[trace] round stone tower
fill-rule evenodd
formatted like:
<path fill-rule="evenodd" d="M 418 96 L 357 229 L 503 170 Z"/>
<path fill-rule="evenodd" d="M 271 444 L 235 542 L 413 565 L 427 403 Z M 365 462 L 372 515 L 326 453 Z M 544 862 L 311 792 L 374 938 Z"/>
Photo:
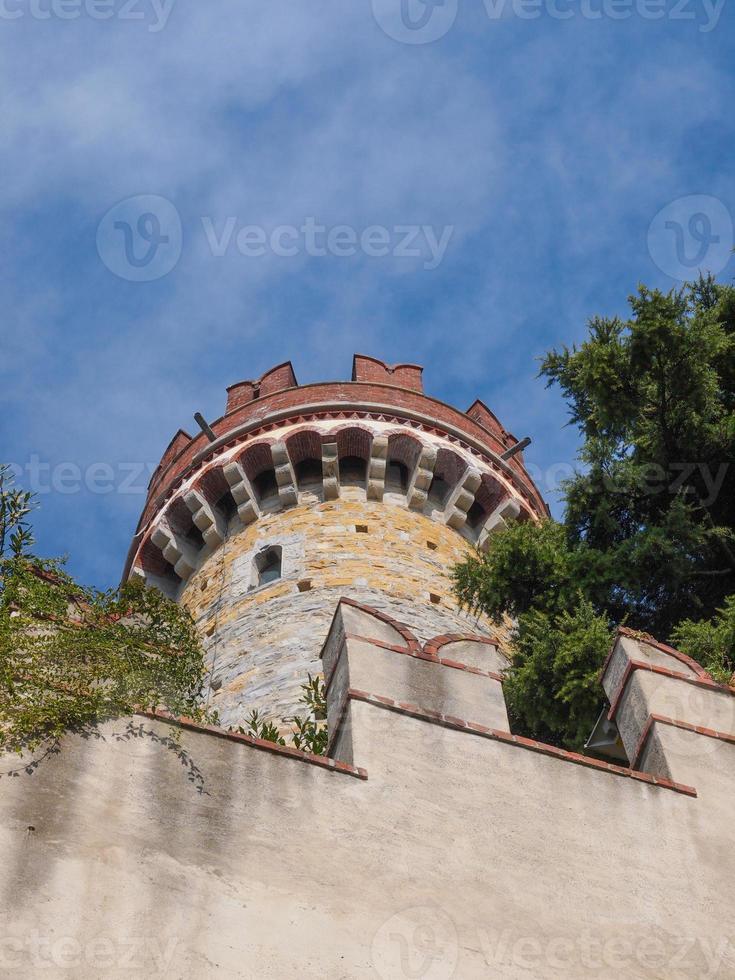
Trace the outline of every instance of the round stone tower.
<path fill-rule="evenodd" d="M 210 425 L 198 416 L 202 431 L 194 437 L 180 430 L 169 445 L 150 482 L 146 503 L 127 559 L 125 577 L 137 575 L 188 607 L 201 631 L 209 665 L 209 700 L 225 726 L 242 724 L 253 708 L 285 730 L 298 708 L 302 682 L 322 669 L 319 654 L 341 597 L 378 610 L 408 626 L 421 641 L 442 635 L 497 635 L 499 626 L 459 611 L 450 582 L 451 566 L 510 520 L 539 520 L 548 510 L 524 467 L 521 446 L 480 400 L 464 413 L 423 394 L 422 369 L 414 365 L 389 366 L 373 357 L 355 355 L 351 381 L 298 385 L 290 362 L 275 367 L 256 381 L 242 381 L 228 388 L 225 414 Z"/>

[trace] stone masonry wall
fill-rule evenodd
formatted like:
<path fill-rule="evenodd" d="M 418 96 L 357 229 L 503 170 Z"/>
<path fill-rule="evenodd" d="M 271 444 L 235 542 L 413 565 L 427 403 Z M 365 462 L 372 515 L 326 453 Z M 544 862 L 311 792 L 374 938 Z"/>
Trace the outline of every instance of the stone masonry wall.
<path fill-rule="evenodd" d="M 341 596 L 370 605 L 407 624 L 422 641 L 443 633 L 480 633 L 496 635 L 500 632 L 489 623 L 459 611 L 449 577 L 451 566 L 471 551 L 471 545 L 451 529 L 409 509 L 387 493 L 383 502 L 366 501 L 364 491 L 345 487 L 339 500 L 323 502 L 316 495 L 302 494 L 298 506 L 266 514 L 245 529 L 233 517 L 225 544 L 206 559 L 185 585 L 180 599 L 193 615 L 204 638 L 210 672 L 209 702 L 219 711 L 221 724 L 238 726 L 256 706 L 262 718 L 272 719 L 286 732 L 290 718 L 301 710 L 298 701 L 308 673 L 320 673 L 319 653 Z M 270 544 L 283 548 L 282 579 L 266 585 L 255 586 L 253 564 L 255 556 Z"/>

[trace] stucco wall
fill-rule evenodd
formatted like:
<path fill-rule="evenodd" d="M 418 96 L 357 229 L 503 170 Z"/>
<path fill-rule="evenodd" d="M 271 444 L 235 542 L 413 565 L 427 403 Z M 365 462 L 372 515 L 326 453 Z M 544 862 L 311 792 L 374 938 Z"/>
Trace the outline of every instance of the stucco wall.
<path fill-rule="evenodd" d="M 735 869 L 728 825 L 711 802 L 723 789 L 702 773 L 696 799 L 357 703 L 357 722 L 368 733 L 359 760 L 370 776 L 362 781 L 204 735 L 182 732 L 179 749 L 168 745 L 169 726 L 148 720 L 127 739 L 123 721 L 104 726 L 96 740 L 71 739 L 33 775 L 4 780 L 0 786 L 2 961 L 3 976 L 88 978 L 136 976 L 278 978 L 506 978 L 733 977 L 732 947 L 727 945 Z M 179 753 L 191 759 L 198 777 L 190 782 Z"/>
<path fill-rule="evenodd" d="M 140 716 L 108 722 L 88 738 L 70 736 L 30 774 L 13 758 L 0 759 L 0 916 L 0 973 L 19 978 L 203 977 L 449 980 L 453 978 L 602 978 L 730 978 L 735 975 L 735 951 L 728 928 L 735 902 L 735 858 L 731 838 L 735 735 L 656 728 L 647 751 L 694 785 L 657 784 L 651 777 L 518 739 L 506 732 L 475 724 L 470 713 L 489 709 L 496 725 L 499 688 L 478 645 L 470 652 L 481 667 L 430 655 L 398 628 L 355 606 L 341 606 L 324 649 L 331 717 L 343 715 L 335 751 L 361 771 L 250 740 Z M 358 680 L 369 692 L 351 689 Z"/>

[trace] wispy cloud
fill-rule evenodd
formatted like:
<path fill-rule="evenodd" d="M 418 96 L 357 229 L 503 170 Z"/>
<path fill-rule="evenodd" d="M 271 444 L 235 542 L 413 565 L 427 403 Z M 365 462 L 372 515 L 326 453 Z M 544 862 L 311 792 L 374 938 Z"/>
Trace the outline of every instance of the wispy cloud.
<path fill-rule="evenodd" d="M 707 35 L 688 22 L 489 19 L 481 7 L 461 7 L 452 30 L 433 44 L 410 46 L 394 42 L 375 24 L 369 3 L 214 1 L 206 4 L 175 3 L 163 28 L 153 32 L 153 7 L 145 20 L 0 21 L 0 104 L 3 138 L 0 249 L 5 281 L 2 327 L 2 456 L 19 462 L 34 452 L 46 460 L 155 462 L 171 435 L 197 408 L 214 417 L 222 412 L 225 385 L 290 356 L 302 380 L 348 375 L 354 350 L 425 363 L 428 389 L 462 407 L 481 395 L 519 435 L 535 436 L 529 457 L 543 469 L 573 459 L 574 441 L 560 399 L 536 380 L 536 357 L 550 346 L 579 338 L 592 312 L 624 312 L 624 298 L 639 279 L 672 286 L 645 250 L 647 225 L 666 202 L 682 194 L 714 194 L 735 214 L 722 144 L 711 143 L 712 129 L 732 138 L 731 12 Z M 312 219 L 324 225 L 452 227 L 451 239 L 436 269 L 427 270 L 419 257 L 310 255 L 245 257 L 236 247 L 214 256 L 201 218 L 221 229 L 229 217 L 267 231 Z M 103 583 L 115 581 L 141 499 L 134 495 L 45 495 L 39 525 L 44 552 L 71 551 L 75 572 Z M 163 195 L 177 208 L 183 228 L 182 256 L 167 277 L 145 284 L 118 279 L 102 262 L 96 248 L 97 223 L 116 202 L 138 193 Z"/>

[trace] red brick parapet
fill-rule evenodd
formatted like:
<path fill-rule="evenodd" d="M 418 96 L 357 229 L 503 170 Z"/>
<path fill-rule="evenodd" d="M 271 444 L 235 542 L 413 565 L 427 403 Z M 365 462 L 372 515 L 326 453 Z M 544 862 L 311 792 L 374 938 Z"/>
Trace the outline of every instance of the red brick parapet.
<path fill-rule="evenodd" d="M 279 391 L 298 386 L 296 378 L 291 362 L 287 361 L 269 370 L 258 379 L 251 381 L 242 381 L 227 387 L 227 396 L 226 415 L 247 404 L 257 399 Z"/>
<path fill-rule="evenodd" d="M 548 515 L 548 509 L 518 455 L 507 462 L 499 458 L 516 441 L 483 405 L 477 401 L 468 414 L 422 393 L 419 368 L 414 365 L 400 365 L 390 368 L 375 360 L 357 355 L 355 373 L 358 379 L 351 382 L 326 382 L 297 386 L 290 361 L 265 373 L 258 381 L 245 381 L 229 387 L 226 414 L 210 423 L 217 440 L 213 444 L 203 432 L 191 437 L 181 429 L 169 445 L 149 484 L 147 503 L 138 526 L 139 531 L 177 487 L 198 468 L 207 463 L 217 452 L 243 441 L 265 436 L 276 427 L 321 419 L 378 419 L 430 432 L 445 437 L 497 467 L 511 480 L 531 511 L 539 515 Z"/>
<path fill-rule="evenodd" d="M 365 355 L 355 354 L 353 359 L 352 382 L 375 382 L 391 384 L 401 388 L 423 393 L 422 367 L 414 364 L 404 364 L 388 365 L 382 360 Z"/>

